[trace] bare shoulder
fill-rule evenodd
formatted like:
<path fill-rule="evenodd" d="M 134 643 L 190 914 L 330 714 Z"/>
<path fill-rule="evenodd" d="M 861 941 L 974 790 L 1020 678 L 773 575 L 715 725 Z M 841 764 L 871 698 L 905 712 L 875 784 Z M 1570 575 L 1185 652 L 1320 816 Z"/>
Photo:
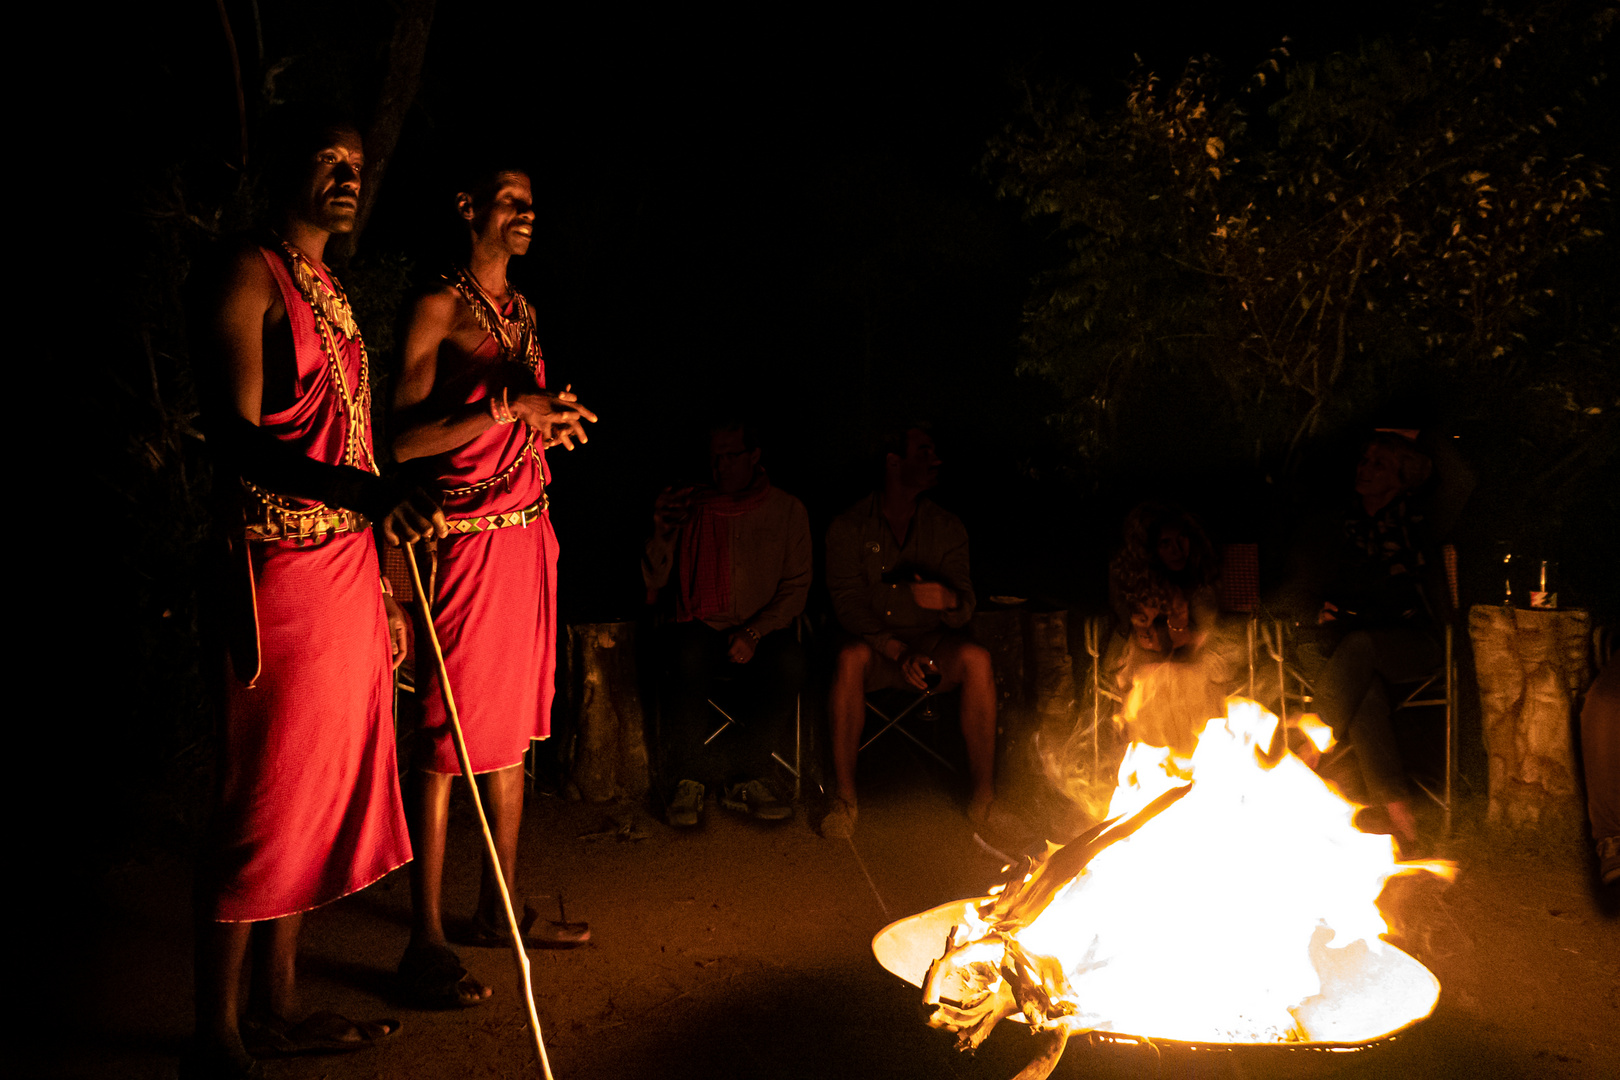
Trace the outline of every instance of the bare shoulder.
<path fill-rule="evenodd" d="M 227 294 L 245 291 L 254 294 L 261 294 L 268 298 L 275 294 L 275 280 L 265 259 L 264 250 L 254 241 L 245 238 L 233 242 L 222 249 L 218 256 L 218 278 Z"/>
<path fill-rule="evenodd" d="M 412 303 L 413 314 L 419 316 L 447 320 L 453 318 L 460 304 L 459 294 L 453 286 L 446 285 L 423 292 Z"/>
<path fill-rule="evenodd" d="M 455 289 L 447 285 L 420 293 L 411 303 L 408 319 L 409 332 L 414 335 L 425 335 L 436 341 L 441 340 L 453 333 L 464 319 L 463 306 Z"/>
<path fill-rule="evenodd" d="M 222 244 L 201 255 L 191 270 L 187 287 L 191 315 L 217 327 L 220 320 L 239 325 L 242 332 L 280 305 L 280 296 L 277 285 L 260 248 L 249 239 L 243 238 Z"/>

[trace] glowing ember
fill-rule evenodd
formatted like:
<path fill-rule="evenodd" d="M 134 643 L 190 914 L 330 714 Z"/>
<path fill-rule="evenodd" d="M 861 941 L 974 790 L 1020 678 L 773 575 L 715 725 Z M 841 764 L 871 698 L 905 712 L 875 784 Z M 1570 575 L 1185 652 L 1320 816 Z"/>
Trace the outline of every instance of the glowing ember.
<path fill-rule="evenodd" d="M 957 1031 L 964 1047 L 977 1046 L 1000 1019 L 1015 1015 L 1055 1036 L 1049 1069 L 1069 1034 L 1093 1030 L 1199 1043 L 1363 1042 L 1427 1016 L 1439 991 L 1431 974 L 1381 939 L 1389 930 L 1375 902 L 1389 876 L 1404 871 L 1452 872 L 1450 863 L 1397 863 L 1392 838 L 1358 832 L 1350 822 L 1355 809 L 1285 748 L 1276 718 L 1254 703 L 1232 698 L 1226 717 L 1209 720 L 1190 760 L 1176 760 L 1168 749 L 1133 745 L 1125 757 L 1106 823 L 1063 848 L 1054 848 L 984 900 L 948 906 L 953 927 L 944 953 L 921 980 L 927 1004 L 938 1006 L 930 1023 Z M 895 954 L 900 937 L 886 930 L 873 945 L 886 964 L 884 949 Z"/>

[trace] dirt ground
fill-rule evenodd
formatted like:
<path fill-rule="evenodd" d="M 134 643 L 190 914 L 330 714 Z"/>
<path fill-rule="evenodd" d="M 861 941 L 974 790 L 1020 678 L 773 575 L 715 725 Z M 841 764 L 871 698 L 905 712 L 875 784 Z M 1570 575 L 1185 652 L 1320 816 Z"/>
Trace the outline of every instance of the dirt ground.
<path fill-rule="evenodd" d="M 890 920 L 982 890 L 1002 865 L 974 843 L 951 787 L 894 739 L 894 748 L 863 760 L 863 810 L 854 843 L 819 838 L 802 807 L 792 822 L 772 827 L 736 818 L 711 804 L 702 829 L 679 835 L 637 808 L 592 806 L 537 794 L 528 807 L 520 863 L 521 892 L 530 896 L 565 894 L 569 918 L 590 920 L 595 941 L 578 951 L 531 951 L 546 1045 L 558 1080 L 625 1077 L 951 1077 L 1009 1080 L 1034 1054 L 1033 1040 L 1018 1024 L 1002 1024 L 975 1057 L 955 1052 L 950 1036 L 924 1026 L 917 991 L 880 969 L 869 948 L 872 935 Z M 1311 1071 L 1347 1077 L 1620 1077 L 1620 926 L 1614 897 L 1597 892 L 1590 857 L 1577 845 L 1502 844 L 1472 825 L 1478 808 L 1470 808 L 1443 851 L 1463 867 L 1456 884 L 1400 882 L 1385 895 L 1399 942 L 1436 972 L 1444 987 L 1434 1016 L 1398 1040 L 1355 1054 L 1312 1055 Z M 497 991 L 492 1003 L 462 1012 L 415 1011 L 390 998 L 390 977 L 408 936 L 408 882 L 404 870 L 307 918 L 302 970 L 307 1007 L 404 1020 L 403 1032 L 377 1048 L 346 1055 L 268 1062 L 271 1080 L 349 1080 L 540 1076 L 523 1020 L 512 957 L 499 949 L 462 949 L 465 966 Z M 102 886 L 94 959 L 64 957 L 97 975 L 80 983 L 80 1036 L 46 1058 L 44 1075 L 155 1080 L 171 1078 L 191 1027 L 190 865 L 174 850 L 118 870 Z M 1294 1075 L 1301 1070 L 1224 1054 L 1193 1062 L 1072 1045 L 1056 1075 L 1113 1077 Z M 447 909 L 468 911 L 476 891 L 478 840 L 470 804 L 458 801 L 453 814 Z M 619 838 L 620 823 L 645 839 Z"/>

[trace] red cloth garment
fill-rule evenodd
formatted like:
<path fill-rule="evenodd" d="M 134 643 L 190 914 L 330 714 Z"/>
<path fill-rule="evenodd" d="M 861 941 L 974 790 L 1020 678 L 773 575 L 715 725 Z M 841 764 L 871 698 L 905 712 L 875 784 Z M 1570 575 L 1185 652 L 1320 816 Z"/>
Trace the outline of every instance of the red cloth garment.
<path fill-rule="evenodd" d="M 434 589 L 434 618 L 474 773 L 489 772 L 520 764 L 531 739 L 548 737 L 555 689 L 556 593 L 557 544 L 549 516 L 544 513 L 527 525 L 452 537 L 440 542 Z M 429 741 L 430 756 L 419 761 L 428 772 L 461 774 L 443 698 L 437 664 L 418 661 L 418 680 L 424 714 L 421 732 Z"/>
<path fill-rule="evenodd" d="M 362 888 L 412 857 L 397 780 L 392 718 L 390 652 L 375 546 L 369 533 L 346 533 L 303 545 L 288 539 L 249 543 L 259 626 L 261 674 L 251 689 L 228 670 L 220 800 L 209 851 L 216 921 L 259 921 L 303 912 Z M 370 418 L 363 407 L 364 361 L 359 335 L 335 337 L 337 357 L 329 359 L 317 321 L 280 253 L 263 250 L 288 312 L 296 356 L 295 404 L 262 417 L 262 429 L 327 464 L 367 464 L 371 454 Z"/>
<path fill-rule="evenodd" d="M 769 495 L 770 485 L 764 470 L 759 470 L 749 486 L 736 494 L 725 494 L 711 488 L 700 489 L 693 494 L 688 518 L 682 527 L 680 543 L 680 585 L 677 604 L 677 621 L 712 618 L 730 611 L 732 572 L 730 546 L 730 520 L 761 506 Z"/>
<path fill-rule="evenodd" d="M 547 510 L 525 524 L 451 536 L 437 543 L 437 567 L 432 571 L 433 616 L 474 772 L 489 772 L 520 764 L 531 739 L 549 737 L 555 678 L 557 540 Z M 421 467 L 450 519 L 471 519 L 532 508 L 542 499 L 549 476 L 538 434 L 521 422 L 494 425 L 465 445 L 423 461 Z M 432 398 L 447 404 L 471 403 L 545 383 L 545 371 L 530 308 L 519 294 L 500 312 L 464 273 L 451 280 L 482 325 L 495 327 L 479 348 L 463 359 L 441 356 Z M 417 665 L 428 751 L 420 766 L 436 773 L 460 774 L 436 665 Z"/>
<path fill-rule="evenodd" d="M 486 431 L 460 447 L 421 460 L 416 466 L 443 500 L 442 505 L 447 517 L 468 517 L 519 510 L 536 504 L 550 478 L 543 451 L 527 425 L 520 421 L 509 424 L 492 424 Z M 500 397 L 504 389 L 512 398 L 532 381 L 544 386 L 544 364 L 537 354 L 535 368 L 505 357 L 496 336 L 490 335 L 472 355 L 461 359 L 441 355 L 431 400 L 453 406 Z"/>

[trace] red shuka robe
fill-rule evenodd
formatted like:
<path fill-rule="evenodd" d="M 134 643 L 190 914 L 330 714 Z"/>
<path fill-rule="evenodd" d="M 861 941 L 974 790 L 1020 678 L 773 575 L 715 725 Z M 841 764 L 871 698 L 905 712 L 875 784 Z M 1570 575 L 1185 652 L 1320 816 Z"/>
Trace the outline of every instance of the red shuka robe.
<path fill-rule="evenodd" d="M 557 540 L 547 511 L 526 524 L 451 536 L 438 542 L 433 586 L 433 615 L 474 772 L 489 772 L 520 764 L 531 739 L 548 737 L 555 682 Z M 522 421 L 494 425 L 465 445 L 423 461 L 424 474 L 431 477 L 448 519 L 465 519 L 518 511 L 537 505 L 550 478 L 538 437 Z M 447 403 L 470 403 L 519 390 L 531 380 L 544 388 L 545 370 L 527 305 L 520 297 L 500 315 L 464 276 L 459 280 L 464 302 L 482 305 L 481 320 L 504 319 L 473 354 L 454 363 L 441 356 L 433 396 Z M 421 766 L 430 772 L 460 774 L 435 664 L 421 681 L 423 729 L 431 748 Z"/>
<path fill-rule="evenodd" d="M 250 688 L 228 667 L 221 799 L 211 852 L 215 881 L 215 921 L 262 921 L 305 911 L 362 888 L 412 858 L 399 790 L 393 727 L 390 649 L 375 546 L 368 529 L 301 543 L 289 539 L 249 541 L 259 632 L 260 675 Z M 295 404 L 261 417 L 261 428 L 320 462 L 368 467 L 372 453 L 362 345 L 358 336 L 334 335 L 339 363 L 330 363 L 317 320 L 279 252 L 263 249 L 287 310 L 296 356 Z M 281 499 L 292 508 L 312 507 L 307 500 Z"/>

